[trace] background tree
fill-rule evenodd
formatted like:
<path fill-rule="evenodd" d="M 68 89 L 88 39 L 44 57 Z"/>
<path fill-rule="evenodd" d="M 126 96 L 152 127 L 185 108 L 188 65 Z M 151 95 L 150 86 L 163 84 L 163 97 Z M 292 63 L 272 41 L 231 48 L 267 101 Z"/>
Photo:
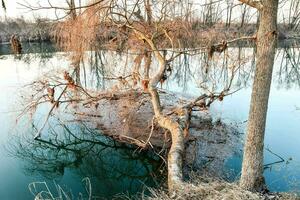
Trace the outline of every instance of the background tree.
<path fill-rule="evenodd" d="M 1 0 L 2 6 L 3 9 L 6 10 L 6 6 L 4 0 Z"/>

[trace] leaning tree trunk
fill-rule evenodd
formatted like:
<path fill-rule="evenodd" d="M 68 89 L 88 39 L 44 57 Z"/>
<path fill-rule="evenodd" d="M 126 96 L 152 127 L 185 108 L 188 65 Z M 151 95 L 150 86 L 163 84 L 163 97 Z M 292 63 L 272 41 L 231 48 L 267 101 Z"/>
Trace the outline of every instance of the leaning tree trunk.
<path fill-rule="evenodd" d="M 250 109 L 248 123 L 247 136 L 244 148 L 244 153 L 240 185 L 244 189 L 255 191 L 261 191 L 264 185 L 263 170 L 263 159 L 264 137 L 265 128 L 270 88 L 275 54 L 277 41 L 277 22 L 278 0 L 261 0 L 262 5 L 259 10 L 260 14 L 260 21 L 257 38 L 256 68 L 252 92 Z"/>
<path fill-rule="evenodd" d="M 157 49 L 153 42 L 149 39 L 138 33 L 140 36 L 146 40 L 151 48 L 154 52 L 154 54 L 157 59 L 159 64 L 159 68 L 154 76 L 150 80 L 148 88 L 149 93 L 151 97 L 151 101 L 153 106 L 154 114 L 157 121 L 160 126 L 170 131 L 171 135 L 172 141 L 171 147 L 168 154 L 168 186 L 169 192 L 175 191 L 181 188 L 183 181 L 182 167 L 184 146 L 184 140 L 183 127 L 176 121 L 172 120 L 170 116 L 164 115 L 162 111 L 162 107 L 160 103 L 159 95 L 157 90 L 157 86 L 161 79 L 162 79 L 166 69 L 166 60 Z M 150 62 L 150 60 L 146 61 Z"/>
<path fill-rule="evenodd" d="M 150 84 L 149 89 L 150 94 L 152 99 L 152 103 L 156 119 L 159 125 L 164 128 L 170 131 L 171 135 L 172 141 L 171 147 L 168 154 L 168 158 L 167 162 L 168 168 L 168 188 L 170 193 L 171 193 L 181 188 L 183 182 L 182 165 L 183 161 L 184 141 L 184 136 L 183 129 L 180 124 L 168 117 L 163 115 L 161 107 L 158 93 L 156 87 Z"/>
<path fill-rule="evenodd" d="M 164 128 L 170 131 L 171 135 L 172 142 L 171 147 L 168 154 L 168 159 L 167 163 L 168 165 L 168 186 L 169 192 L 175 191 L 181 188 L 183 181 L 182 168 L 184 145 L 184 138 L 183 129 L 178 122 L 173 120 L 169 117 L 163 114 L 158 92 L 157 90 L 157 86 L 163 75 L 165 70 L 166 64 L 165 60 L 161 54 L 156 50 L 154 53 L 159 63 L 159 69 L 155 76 L 150 79 L 149 86 L 149 93 L 151 97 L 155 117 L 159 125 Z M 156 49 L 151 41 L 148 42 L 152 45 L 152 49 Z"/>

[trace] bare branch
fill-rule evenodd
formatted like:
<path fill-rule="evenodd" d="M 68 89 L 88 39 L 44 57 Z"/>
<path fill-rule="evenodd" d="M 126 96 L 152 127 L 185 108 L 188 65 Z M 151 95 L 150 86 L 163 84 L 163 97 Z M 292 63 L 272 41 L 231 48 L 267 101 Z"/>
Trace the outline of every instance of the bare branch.
<path fill-rule="evenodd" d="M 34 137 L 34 139 L 36 139 L 40 137 L 41 135 L 41 133 L 49 119 L 52 112 L 59 102 L 60 98 L 62 97 L 66 90 L 68 86 L 65 86 L 65 87 L 59 96 L 57 100 L 52 106 L 42 126 Z"/>
<path fill-rule="evenodd" d="M 239 1 L 248 5 L 259 10 L 261 10 L 263 7 L 263 5 L 260 0 L 239 0 Z"/>
<path fill-rule="evenodd" d="M 103 2 L 105 0 L 99 0 L 95 2 L 82 6 L 75 6 L 72 8 L 70 7 L 54 6 L 49 0 L 48 3 L 49 6 L 44 6 L 38 5 L 40 6 L 34 6 L 25 1 L 25 3 L 23 3 L 17 2 L 17 4 L 25 8 L 33 11 L 40 10 L 46 10 L 53 9 L 69 11 L 74 10 L 78 10 L 84 8 L 89 8 L 99 4 Z"/>

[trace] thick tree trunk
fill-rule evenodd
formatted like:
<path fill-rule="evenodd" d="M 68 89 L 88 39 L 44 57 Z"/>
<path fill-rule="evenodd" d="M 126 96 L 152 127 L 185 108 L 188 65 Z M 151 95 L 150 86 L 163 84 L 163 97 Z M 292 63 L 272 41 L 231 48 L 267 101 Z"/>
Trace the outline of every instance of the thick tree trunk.
<path fill-rule="evenodd" d="M 240 183 L 240 186 L 245 189 L 254 191 L 258 191 L 262 190 L 264 185 L 263 170 L 263 159 L 264 137 L 265 128 L 270 88 L 275 54 L 277 41 L 277 20 L 278 0 L 261 0 L 263 6 L 260 10 L 260 22 L 257 37 L 257 49 L 256 58 L 257 60 L 251 100 L 246 141 L 245 144 L 242 171 Z"/>

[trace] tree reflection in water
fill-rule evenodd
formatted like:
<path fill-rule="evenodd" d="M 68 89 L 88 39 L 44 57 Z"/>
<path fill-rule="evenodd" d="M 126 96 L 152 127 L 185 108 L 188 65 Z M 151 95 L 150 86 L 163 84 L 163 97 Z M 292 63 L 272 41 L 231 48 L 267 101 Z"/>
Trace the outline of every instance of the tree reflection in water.
<path fill-rule="evenodd" d="M 163 180 L 161 174 L 164 173 L 164 165 L 161 159 L 152 152 L 140 151 L 130 145 L 118 143 L 111 139 L 100 134 L 99 131 L 92 129 L 86 124 L 77 121 L 73 122 L 64 123 L 57 118 L 55 123 L 51 122 L 47 132 L 42 138 L 35 140 L 32 139 L 32 135 L 27 133 L 22 136 L 14 136 L 7 147 L 11 155 L 23 160 L 25 164 L 25 172 L 31 175 L 40 175 L 50 180 L 59 179 L 63 177 L 67 170 L 80 178 L 88 177 L 95 181 L 94 192 L 107 196 L 124 192 L 131 194 L 142 191 L 145 186 L 156 186 Z M 33 135 L 35 127 L 32 128 Z"/>
<path fill-rule="evenodd" d="M 172 89 L 175 85 L 180 88 L 180 90 L 191 93 L 196 93 L 192 85 L 197 85 L 198 90 L 216 90 L 225 86 L 231 82 L 233 78 L 231 90 L 248 88 L 251 86 L 254 74 L 255 60 L 255 54 L 256 48 L 246 48 L 238 47 L 236 48 L 229 48 L 226 52 L 219 55 L 215 55 L 215 59 L 210 60 L 206 52 L 202 52 L 195 56 L 183 55 L 173 61 L 174 70 L 168 89 Z M 291 47 L 289 46 L 284 48 L 278 48 L 276 54 L 276 60 L 273 79 L 274 84 L 278 87 L 287 89 L 300 87 L 300 47 Z"/>
<path fill-rule="evenodd" d="M 300 52 L 299 48 L 283 48 L 278 50 L 278 57 L 281 57 L 280 67 L 279 68 L 275 74 L 275 79 L 276 77 L 277 81 L 278 86 L 282 86 L 288 89 L 292 88 L 292 87 L 296 86 L 300 87 Z"/>

